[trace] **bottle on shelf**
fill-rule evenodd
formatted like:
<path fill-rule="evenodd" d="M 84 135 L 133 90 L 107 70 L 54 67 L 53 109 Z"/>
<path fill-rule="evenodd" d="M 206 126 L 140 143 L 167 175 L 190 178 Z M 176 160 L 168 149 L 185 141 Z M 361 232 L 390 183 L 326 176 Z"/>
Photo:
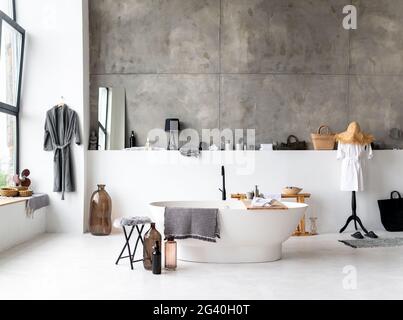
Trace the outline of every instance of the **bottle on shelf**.
<path fill-rule="evenodd" d="M 254 195 L 256 198 L 260 197 L 260 194 L 259 187 L 257 184 L 255 187 Z"/>
<path fill-rule="evenodd" d="M 129 145 L 130 148 L 134 148 L 136 145 L 136 141 L 135 132 L 133 131 L 132 130 L 130 138 Z"/>
<path fill-rule="evenodd" d="M 148 151 L 152 150 L 151 144 L 149 138 L 147 138 L 146 145 L 145 146 L 145 150 Z"/>

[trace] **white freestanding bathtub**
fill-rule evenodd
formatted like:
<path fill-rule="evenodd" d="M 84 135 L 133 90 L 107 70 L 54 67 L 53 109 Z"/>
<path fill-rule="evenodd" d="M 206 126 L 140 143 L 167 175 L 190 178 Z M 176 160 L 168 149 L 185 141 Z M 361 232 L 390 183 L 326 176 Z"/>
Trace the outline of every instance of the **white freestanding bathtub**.
<path fill-rule="evenodd" d="M 287 202 L 288 210 L 247 210 L 243 202 L 236 200 L 228 201 L 208 201 L 156 202 L 150 204 L 152 218 L 163 235 L 164 228 L 165 207 L 196 208 L 218 208 L 221 237 L 216 243 L 205 242 L 193 239 L 178 240 L 178 260 L 206 263 L 253 263 L 270 262 L 280 260 L 282 255 L 282 244 L 292 235 L 309 206 L 303 204 Z"/>

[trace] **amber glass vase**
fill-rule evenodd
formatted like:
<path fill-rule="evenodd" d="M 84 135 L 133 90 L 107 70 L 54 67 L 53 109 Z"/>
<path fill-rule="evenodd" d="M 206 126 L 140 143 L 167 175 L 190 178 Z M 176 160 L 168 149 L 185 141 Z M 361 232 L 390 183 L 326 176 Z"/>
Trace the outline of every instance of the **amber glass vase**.
<path fill-rule="evenodd" d="M 152 270 L 152 258 L 154 249 L 153 247 L 155 246 L 156 242 L 162 243 L 162 238 L 161 234 L 157 231 L 155 223 L 152 223 L 151 226 L 150 230 L 145 234 L 144 239 L 143 255 L 144 261 L 143 259 L 144 268 L 147 270 Z"/>
<path fill-rule="evenodd" d="M 98 190 L 93 193 L 91 198 L 90 207 L 90 221 L 89 226 L 91 234 L 98 236 L 106 236 L 111 234 L 112 228 L 111 214 L 112 210 L 112 203 L 111 198 L 105 189 L 105 185 L 98 185 Z"/>

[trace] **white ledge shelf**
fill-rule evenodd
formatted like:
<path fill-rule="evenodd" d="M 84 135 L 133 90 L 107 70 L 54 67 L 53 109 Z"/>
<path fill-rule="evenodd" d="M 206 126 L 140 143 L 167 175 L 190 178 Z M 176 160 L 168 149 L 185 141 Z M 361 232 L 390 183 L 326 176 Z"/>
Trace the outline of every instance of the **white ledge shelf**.
<path fill-rule="evenodd" d="M 26 198 L 20 197 L 12 198 L 0 197 L 0 207 L 17 203 L 23 202 L 28 200 L 30 198 Z"/>

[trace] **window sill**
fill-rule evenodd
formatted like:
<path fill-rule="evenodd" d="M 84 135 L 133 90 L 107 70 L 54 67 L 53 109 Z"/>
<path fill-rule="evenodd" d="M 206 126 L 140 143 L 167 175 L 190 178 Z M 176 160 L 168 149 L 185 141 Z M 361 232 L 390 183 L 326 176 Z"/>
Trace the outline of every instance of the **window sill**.
<path fill-rule="evenodd" d="M 17 203 L 23 202 L 28 200 L 30 198 L 24 198 L 20 197 L 22 198 L 0 198 L 0 207 L 1 207 Z"/>

